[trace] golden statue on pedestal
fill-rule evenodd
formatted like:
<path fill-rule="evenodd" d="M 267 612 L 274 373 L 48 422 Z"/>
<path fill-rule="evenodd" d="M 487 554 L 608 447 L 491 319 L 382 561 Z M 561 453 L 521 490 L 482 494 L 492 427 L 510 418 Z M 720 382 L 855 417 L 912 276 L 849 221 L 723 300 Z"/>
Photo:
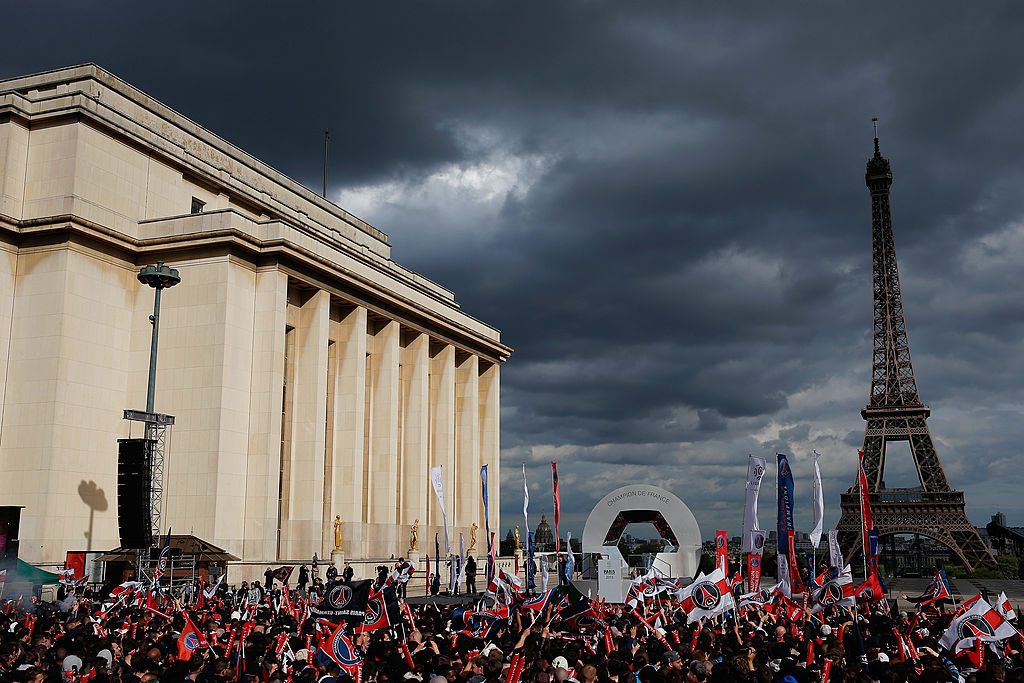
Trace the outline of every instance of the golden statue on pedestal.
<path fill-rule="evenodd" d="M 471 534 L 470 545 L 467 550 L 467 554 L 469 552 L 475 551 L 476 547 L 477 539 L 477 535 L 478 525 L 474 522 L 471 527 L 470 532 Z"/>
<path fill-rule="evenodd" d="M 418 551 L 417 545 L 418 543 L 418 532 L 419 520 L 420 519 L 416 518 L 414 523 L 411 527 L 410 534 L 410 547 L 408 552 L 410 553 Z"/>
<path fill-rule="evenodd" d="M 345 523 L 340 520 L 340 515 L 336 515 L 333 525 L 334 531 L 334 540 L 335 544 L 334 551 L 341 551 L 343 542 L 342 531 L 342 525 Z"/>
<path fill-rule="evenodd" d="M 516 552 L 520 551 L 521 548 L 520 543 L 520 537 L 519 526 L 518 523 L 515 527 L 514 532 L 515 545 L 514 550 Z"/>

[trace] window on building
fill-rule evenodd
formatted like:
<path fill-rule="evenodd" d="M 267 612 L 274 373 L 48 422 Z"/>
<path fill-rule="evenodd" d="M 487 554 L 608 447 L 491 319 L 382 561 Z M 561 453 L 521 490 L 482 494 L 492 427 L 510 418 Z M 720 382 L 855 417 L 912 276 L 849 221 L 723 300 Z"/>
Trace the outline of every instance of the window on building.
<path fill-rule="evenodd" d="M 197 214 L 203 212 L 206 203 L 194 197 L 193 197 L 191 201 L 191 214 Z"/>

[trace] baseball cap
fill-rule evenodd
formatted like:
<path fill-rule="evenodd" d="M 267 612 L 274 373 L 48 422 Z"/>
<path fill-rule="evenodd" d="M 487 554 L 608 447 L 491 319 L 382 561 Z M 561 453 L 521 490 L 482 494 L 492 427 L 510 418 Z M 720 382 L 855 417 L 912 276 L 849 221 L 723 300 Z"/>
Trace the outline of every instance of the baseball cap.
<path fill-rule="evenodd" d="M 552 661 L 552 667 L 555 669 L 563 669 L 567 671 L 569 667 L 567 660 L 564 656 L 557 656 Z"/>

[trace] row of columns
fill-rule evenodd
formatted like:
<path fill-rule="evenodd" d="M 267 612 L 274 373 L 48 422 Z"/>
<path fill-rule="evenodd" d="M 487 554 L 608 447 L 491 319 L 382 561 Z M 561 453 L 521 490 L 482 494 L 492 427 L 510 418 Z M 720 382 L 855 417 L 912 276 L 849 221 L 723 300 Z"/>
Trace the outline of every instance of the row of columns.
<path fill-rule="evenodd" d="M 439 465 L 443 468 L 446 511 L 454 542 L 463 531 L 468 545 L 470 526 L 479 524 L 477 551 L 485 547 L 480 467 L 488 464 L 491 528 L 496 528 L 499 503 L 498 489 L 499 365 L 337 298 L 322 290 L 298 293 L 293 287 L 287 294 L 287 309 L 280 367 L 281 425 L 277 559 L 302 559 L 316 552 L 322 556 L 334 547 L 333 516 L 341 517 L 344 549 L 349 557 L 384 558 L 406 554 L 411 524 L 420 520 L 420 549 L 430 552 L 434 532 L 442 526 L 442 514 L 430 485 L 428 470 Z"/>

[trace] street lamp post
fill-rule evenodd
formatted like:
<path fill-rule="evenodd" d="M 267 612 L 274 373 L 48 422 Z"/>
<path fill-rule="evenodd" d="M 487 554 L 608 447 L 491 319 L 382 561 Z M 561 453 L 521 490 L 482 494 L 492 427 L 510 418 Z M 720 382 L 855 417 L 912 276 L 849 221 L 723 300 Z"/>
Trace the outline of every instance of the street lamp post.
<path fill-rule="evenodd" d="M 163 289 L 172 287 L 181 282 L 178 270 L 167 266 L 161 261 L 156 266 L 148 265 L 142 268 L 137 276 L 139 281 L 155 289 L 154 313 L 150 318 L 153 327 L 152 332 L 149 369 L 146 412 L 153 413 L 154 409 L 157 351 L 158 343 L 161 294 Z"/>

